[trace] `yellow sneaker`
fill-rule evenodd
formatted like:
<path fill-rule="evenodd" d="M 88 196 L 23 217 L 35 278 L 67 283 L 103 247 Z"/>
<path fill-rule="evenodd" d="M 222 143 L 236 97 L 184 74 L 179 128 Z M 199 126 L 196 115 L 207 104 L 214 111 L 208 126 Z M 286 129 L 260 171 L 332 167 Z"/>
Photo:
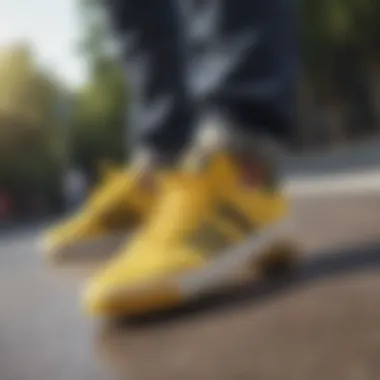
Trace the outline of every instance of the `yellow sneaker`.
<path fill-rule="evenodd" d="M 48 258 L 61 259 L 70 257 L 75 258 L 85 255 L 93 257 L 97 255 L 107 255 L 113 252 L 125 239 L 127 234 L 136 228 L 145 218 L 149 212 L 155 199 L 155 192 L 149 187 L 143 186 L 140 180 L 141 171 L 136 170 L 112 170 L 81 209 L 72 217 L 47 231 L 42 238 L 42 251 Z"/>
<path fill-rule="evenodd" d="M 246 269 L 254 264 L 260 265 L 267 252 L 286 237 L 287 202 L 281 192 L 261 186 L 248 185 L 241 166 L 228 154 L 220 154 L 212 157 L 202 171 L 178 173 L 166 182 L 166 190 L 148 222 L 129 245 L 121 250 L 119 255 L 102 271 L 89 282 L 84 295 L 84 307 L 89 314 L 106 316 L 131 315 L 169 307 L 183 302 L 236 280 L 246 274 Z"/>

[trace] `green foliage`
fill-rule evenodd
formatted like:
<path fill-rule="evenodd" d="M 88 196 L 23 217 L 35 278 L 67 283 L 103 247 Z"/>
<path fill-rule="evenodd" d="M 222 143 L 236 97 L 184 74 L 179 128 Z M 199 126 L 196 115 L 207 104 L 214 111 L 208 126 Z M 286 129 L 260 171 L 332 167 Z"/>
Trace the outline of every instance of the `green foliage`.
<path fill-rule="evenodd" d="M 112 52 L 113 42 L 106 24 L 102 8 L 99 0 L 79 0 L 78 7 L 84 27 L 84 31 L 80 43 L 80 52 L 87 62 L 89 74 L 89 79 L 85 86 L 78 91 L 76 102 L 75 129 L 74 135 L 75 157 L 76 162 L 92 174 L 96 172 L 100 162 L 105 159 L 120 162 L 126 157 L 126 145 L 125 141 L 127 96 L 124 76 L 116 58 Z"/>
<path fill-rule="evenodd" d="M 104 159 L 111 159 L 117 161 L 121 161 L 125 155 L 125 143 L 124 139 L 125 133 L 125 109 L 127 102 L 123 77 L 120 69 L 113 60 L 104 63 L 102 70 L 98 70 L 91 80 L 80 91 L 77 96 L 77 106 L 74 138 L 75 144 L 75 155 L 79 164 L 92 173 L 96 170 L 99 160 Z"/>
<path fill-rule="evenodd" d="M 37 191 L 48 191 L 48 184 L 55 180 L 53 173 L 57 171 L 58 162 L 53 145 L 56 121 L 54 114 L 54 103 L 59 95 L 59 85 L 53 78 L 39 68 L 34 60 L 33 52 L 25 45 L 21 44 L 9 47 L 0 52 L 0 75 L 2 79 L 2 86 L 0 86 L 0 182 L 3 188 L 13 191 L 23 189 L 30 192 Z"/>
<path fill-rule="evenodd" d="M 363 73 L 367 70 L 366 64 L 379 54 L 380 30 L 380 7 L 379 2 L 371 0 L 300 0 L 301 17 L 302 47 L 304 62 L 304 67 L 308 77 L 316 91 L 331 92 L 340 84 L 335 82 L 341 68 L 349 67 L 353 59 Z"/>

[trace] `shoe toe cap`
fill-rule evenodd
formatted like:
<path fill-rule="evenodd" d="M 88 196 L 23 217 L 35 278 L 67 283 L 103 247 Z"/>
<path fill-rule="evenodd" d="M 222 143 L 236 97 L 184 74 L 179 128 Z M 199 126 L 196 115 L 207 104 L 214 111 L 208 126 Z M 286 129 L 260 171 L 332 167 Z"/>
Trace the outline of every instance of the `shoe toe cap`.
<path fill-rule="evenodd" d="M 106 284 L 99 281 L 90 282 L 85 288 L 83 300 L 83 306 L 86 313 L 95 316 L 124 316 L 141 314 L 169 307 L 179 303 L 181 299 L 179 290 L 175 283 L 165 280 L 151 282 L 145 282 L 134 284 Z"/>

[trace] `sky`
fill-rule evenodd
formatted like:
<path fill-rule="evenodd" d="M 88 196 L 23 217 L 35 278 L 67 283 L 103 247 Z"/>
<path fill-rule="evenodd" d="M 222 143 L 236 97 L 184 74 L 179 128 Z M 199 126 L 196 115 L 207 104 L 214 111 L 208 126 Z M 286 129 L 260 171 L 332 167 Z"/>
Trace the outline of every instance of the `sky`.
<path fill-rule="evenodd" d="M 79 36 L 79 24 L 75 6 L 77 0 L 0 0 L 0 46 L 20 41 L 29 41 L 36 51 L 38 60 L 42 65 L 47 67 L 55 72 L 65 81 L 70 85 L 76 87 L 85 81 L 85 71 L 83 63 L 78 56 L 77 52 L 75 51 Z"/>

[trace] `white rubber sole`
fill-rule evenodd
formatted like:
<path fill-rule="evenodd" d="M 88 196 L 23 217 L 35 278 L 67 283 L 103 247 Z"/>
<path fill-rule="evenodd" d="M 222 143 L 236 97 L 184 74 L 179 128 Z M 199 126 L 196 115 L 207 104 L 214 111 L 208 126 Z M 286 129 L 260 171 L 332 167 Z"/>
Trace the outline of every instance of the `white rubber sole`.
<path fill-rule="evenodd" d="M 221 254 L 219 258 L 211 262 L 207 266 L 177 278 L 175 281 L 175 285 L 179 292 L 182 299 L 186 300 L 198 297 L 204 294 L 218 289 L 224 285 L 229 284 L 241 275 L 241 279 L 248 268 L 255 267 L 255 263 L 259 263 L 263 255 L 273 244 L 284 239 L 292 241 L 295 240 L 292 233 L 292 228 L 288 219 L 282 220 L 266 229 L 254 234 L 241 244 Z"/>
<path fill-rule="evenodd" d="M 118 248 L 125 242 L 127 241 L 130 235 L 127 231 L 122 231 L 115 233 L 109 235 L 91 239 L 88 239 L 79 243 L 63 246 L 56 248 L 51 247 L 46 240 L 41 240 L 40 245 L 40 249 L 46 259 L 55 261 L 68 260 L 98 259 L 107 258 L 116 253 Z"/>

